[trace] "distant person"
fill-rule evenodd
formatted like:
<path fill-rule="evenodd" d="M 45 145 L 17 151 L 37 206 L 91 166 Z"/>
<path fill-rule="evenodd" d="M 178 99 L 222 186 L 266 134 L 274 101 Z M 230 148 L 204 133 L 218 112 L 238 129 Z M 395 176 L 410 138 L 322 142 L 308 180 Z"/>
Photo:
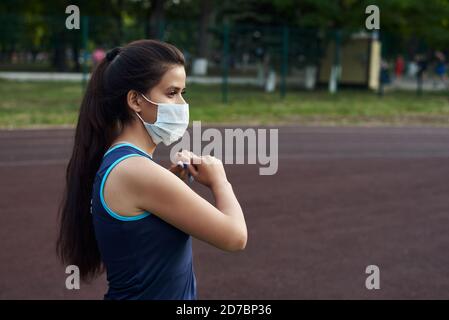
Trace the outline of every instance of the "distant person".
<path fill-rule="evenodd" d="M 102 48 L 98 48 L 93 51 L 92 56 L 93 65 L 96 66 L 104 59 L 106 54 L 104 49 Z"/>
<path fill-rule="evenodd" d="M 402 78 L 404 71 L 405 67 L 405 63 L 404 59 L 402 55 L 398 55 L 395 62 L 395 75 L 396 79 L 400 80 Z"/>
<path fill-rule="evenodd" d="M 418 66 L 416 61 L 412 60 L 407 64 L 407 76 L 410 78 L 415 78 L 417 74 L 418 70 Z"/>
<path fill-rule="evenodd" d="M 417 91 L 418 95 L 422 95 L 424 77 L 427 70 L 428 64 L 427 59 L 425 55 L 420 54 L 415 57 L 417 63 L 418 69 L 416 74 L 417 78 Z"/>
<path fill-rule="evenodd" d="M 441 84 L 446 88 L 447 86 L 447 74 L 445 56 L 442 52 L 438 51 L 435 54 L 437 61 L 435 68 L 435 73 L 437 77 L 437 81 L 434 81 L 434 87 L 436 88 L 438 83 Z"/>
<path fill-rule="evenodd" d="M 379 91 L 379 95 L 382 96 L 384 95 L 385 87 L 385 86 L 391 82 L 389 66 L 388 62 L 386 60 L 382 59 L 381 61 L 380 72 L 380 81 Z"/>
<path fill-rule="evenodd" d="M 170 145 L 182 138 L 189 124 L 189 106 L 183 97 L 186 85 L 185 60 L 181 51 L 173 45 L 155 40 L 139 40 L 108 52 L 93 71 L 81 104 L 71 157 L 66 172 L 66 187 L 60 209 L 60 226 L 57 247 L 59 256 L 65 265 L 77 265 L 83 280 L 92 279 L 106 270 L 109 289 L 103 298 L 117 300 L 197 300 L 197 294 L 192 251 L 192 236 L 226 252 L 241 251 L 246 247 L 247 229 L 243 213 L 221 161 L 210 155 L 200 157 L 187 150 L 174 154 L 173 164 L 167 169 L 154 159 L 153 154 L 158 144 Z M 198 182 L 211 190 L 215 200 L 215 206 L 194 191 L 185 181 L 190 175 Z"/>

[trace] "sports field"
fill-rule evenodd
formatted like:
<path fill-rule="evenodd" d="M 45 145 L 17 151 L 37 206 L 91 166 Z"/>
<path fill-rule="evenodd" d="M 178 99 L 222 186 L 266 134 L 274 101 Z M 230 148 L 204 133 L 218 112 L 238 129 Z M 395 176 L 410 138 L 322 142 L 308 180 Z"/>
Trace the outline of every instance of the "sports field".
<path fill-rule="evenodd" d="M 449 232 L 449 186 L 449 128 L 415 127 L 381 127 L 377 128 L 284 126 L 279 128 L 279 171 L 273 176 L 259 176 L 259 165 L 226 165 L 228 176 L 245 213 L 249 235 L 246 251 L 236 253 L 226 253 L 194 240 L 194 260 L 199 299 L 335 299 L 426 298 L 449 299 Z M 101 299 L 107 287 L 104 276 L 76 291 L 66 290 L 64 267 L 58 264 L 55 254 L 56 214 L 63 187 L 65 169 L 72 145 L 73 129 L 50 129 L 46 130 L 0 130 L 0 242 L 0 299 L 36 298 L 75 299 L 88 298 Z M 380 268 L 380 290 L 365 289 L 365 267 L 375 264 Z M 166 168 L 169 164 L 167 147 L 157 148 L 154 159 Z M 193 185 L 194 189 L 212 201 L 212 194 L 202 186 Z"/>

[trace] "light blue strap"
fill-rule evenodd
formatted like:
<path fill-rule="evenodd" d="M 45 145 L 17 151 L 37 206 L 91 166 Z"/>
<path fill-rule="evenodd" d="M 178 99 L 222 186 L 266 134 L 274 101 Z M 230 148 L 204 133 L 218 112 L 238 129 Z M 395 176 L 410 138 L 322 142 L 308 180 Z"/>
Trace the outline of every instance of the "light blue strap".
<path fill-rule="evenodd" d="M 152 159 L 152 156 L 146 152 L 144 151 L 140 148 L 128 142 L 123 142 L 125 143 L 120 143 L 107 150 L 103 157 L 106 157 L 109 153 L 118 148 L 125 146 L 129 146 L 136 149 L 141 152 L 148 156 Z"/>
<path fill-rule="evenodd" d="M 112 217 L 122 221 L 132 221 L 139 220 L 146 217 L 150 215 L 152 213 L 145 211 L 144 213 L 134 216 L 123 216 L 116 213 L 109 208 L 106 203 L 104 197 L 103 192 L 104 194 L 104 186 L 107 178 L 112 169 L 119 163 L 124 160 L 131 157 L 139 156 L 143 156 L 139 154 L 128 154 L 118 159 L 113 163 L 111 164 L 105 173 L 102 179 L 100 189 L 100 197 L 103 207 Z M 115 146 L 118 147 L 120 146 Z"/>

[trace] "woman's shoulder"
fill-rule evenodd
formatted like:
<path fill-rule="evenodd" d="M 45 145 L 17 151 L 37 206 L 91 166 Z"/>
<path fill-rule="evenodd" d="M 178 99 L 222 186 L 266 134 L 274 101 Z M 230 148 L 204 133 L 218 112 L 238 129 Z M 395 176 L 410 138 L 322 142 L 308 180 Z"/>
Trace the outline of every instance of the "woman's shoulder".
<path fill-rule="evenodd" d="M 114 175 L 119 177 L 123 183 L 137 181 L 148 178 L 148 176 L 157 176 L 160 166 L 149 158 L 143 155 L 135 153 L 127 153 L 120 162 L 115 165 L 114 171 Z"/>
<path fill-rule="evenodd" d="M 119 212 L 136 211 L 129 209 L 138 207 L 141 197 L 147 196 L 157 189 L 157 185 L 150 182 L 161 181 L 160 172 L 163 168 L 147 157 L 135 154 L 122 160 L 118 163 L 108 169 L 107 175 L 103 177 L 104 183 L 106 201 Z M 146 189 L 146 193 L 142 192 Z"/>

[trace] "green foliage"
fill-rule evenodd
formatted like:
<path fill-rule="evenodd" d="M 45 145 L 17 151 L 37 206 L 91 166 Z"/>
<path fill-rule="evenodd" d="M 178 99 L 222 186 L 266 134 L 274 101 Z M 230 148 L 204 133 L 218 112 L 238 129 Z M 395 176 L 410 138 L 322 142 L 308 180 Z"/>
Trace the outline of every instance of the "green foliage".
<path fill-rule="evenodd" d="M 165 39 L 183 47 L 192 54 L 198 49 L 200 22 L 205 3 L 211 4 L 209 9 L 211 14 L 209 33 L 213 35 L 209 45 L 219 52 L 224 23 L 241 26 L 254 26 L 272 30 L 266 33 L 266 38 L 279 36 L 278 29 L 284 25 L 290 26 L 292 30 L 322 30 L 324 34 L 330 34 L 337 29 L 343 31 L 343 35 L 364 30 L 366 17 L 365 8 L 372 3 L 380 7 L 381 34 L 384 38 L 390 53 L 403 52 L 412 45 L 418 47 L 437 49 L 449 49 L 449 0 L 248 0 L 167 0 L 164 5 Z M 89 16 L 89 41 L 91 47 L 98 46 L 110 47 L 123 44 L 148 35 L 149 22 L 156 0 L 79 0 L 75 1 L 61 0 L 1 0 L 0 5 L 0 51 L 5 52 L 24 49 L 37 51 L 42 50 L 50 51 L 60 44 L 64 44 L 66 48 L 79 49 L 81 45 L 81 32 L 73 30 L 69 32 L 64 28 L 65 8 L 69 3 L 79 5 L 82 16 Z M 295 39 L 295 31 L 291 32 L 291 49 L 295 50 L 294 46 L 303 43 L 308 35 L 300 34 Z M 235 46 L 244 40 L 249 47 L 256 45 L 243 33 L 241 38 L 232 39 L 231 45 Z M 276 47 L 279 41 L 272 41 Z"/>

